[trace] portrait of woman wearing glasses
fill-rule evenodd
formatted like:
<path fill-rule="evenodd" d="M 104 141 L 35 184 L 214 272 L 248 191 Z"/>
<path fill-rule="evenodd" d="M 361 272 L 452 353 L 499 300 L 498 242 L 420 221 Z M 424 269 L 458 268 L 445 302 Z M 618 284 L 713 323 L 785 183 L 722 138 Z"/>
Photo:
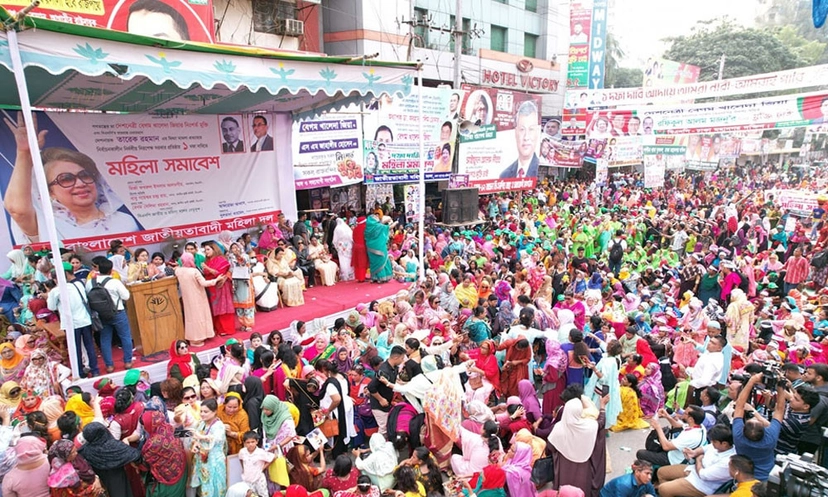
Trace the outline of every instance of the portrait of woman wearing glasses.
<path fill-rule="evenodd" d="M 93 160 L 88 156 L 80 152 L 60 147 L 44 148 L 47 131 L 42 129 L 38 134 L 38 143 L 42 151 L 41 155 L 59 238 L 65 240 L 108 234 L 126 233 L 143 229 L 101 176 Z M 15 164 L 4 199 L 5 208 L 13 221 L 12 228 L 15 243 L 39 242 L 47 238 L 38 232 L 44 224 L 43 215 L 38 202 L 39 194 L 33 180 L 33 162 L 22 114 L 18 113 L 17 124 L 5 119 L 7 125 L 14 135 L 17 149 Z"/>

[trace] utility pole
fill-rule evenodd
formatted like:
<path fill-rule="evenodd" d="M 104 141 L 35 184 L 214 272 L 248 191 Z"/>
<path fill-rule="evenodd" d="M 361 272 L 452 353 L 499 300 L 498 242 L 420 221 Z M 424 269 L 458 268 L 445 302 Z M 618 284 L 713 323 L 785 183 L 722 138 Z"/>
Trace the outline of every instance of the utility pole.
<path fill-rule="evenodd" d="M 462 6 L 463 0 L 456 0 L 455 19 L 455 24 L 453 34 L 455 44 L 454 49 L 454 66 L 453 89 L 459 89 L 461 81 L 461 71 L 462 47 L 464 34 L 463 29 Z"/>
<path fill-rule="evenodd" d="M 720 82 L 723 78 L 723 73 L 725 64 L 726 56 L 725 54 L 721 54 L 720 62 L 718 74 L 718 79 Z"/>

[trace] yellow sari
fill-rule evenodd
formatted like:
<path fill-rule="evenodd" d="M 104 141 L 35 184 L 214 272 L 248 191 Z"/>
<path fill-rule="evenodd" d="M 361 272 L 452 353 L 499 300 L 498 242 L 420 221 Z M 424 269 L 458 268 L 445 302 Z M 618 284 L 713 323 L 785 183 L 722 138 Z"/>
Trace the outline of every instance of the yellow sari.
<path fill-rule="evenodd" d="M 639 400 L 632 388 L 625 386 L 621 386 L 620 390 L 622 407 L 622 411 L 619 413 L 616 424 L 610 428 L 611 431 L 616 432 L 632 429 L 645 429 L 650 427 L 649 423 L 643 419 L 643 413 L 640 407 Z"/>
<path fill-rule="evenodd" d="M 468 308 L 472 309 L 477 306 L 478 296 L 478 292 L 474 284 L 466 286 L 463 282 L 454 289 L 455 295 L 459 303 L 461 308 Z"/>

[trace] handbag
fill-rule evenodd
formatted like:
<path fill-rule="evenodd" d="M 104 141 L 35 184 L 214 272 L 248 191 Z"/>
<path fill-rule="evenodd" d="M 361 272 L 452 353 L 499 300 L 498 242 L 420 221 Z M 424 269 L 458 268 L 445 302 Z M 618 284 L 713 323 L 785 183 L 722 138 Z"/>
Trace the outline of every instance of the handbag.
<path fill-rule="evenodd" d="M 339 424 L 338 420 L 331 417 L 327 417 L 319 426 L 320 431 L 329 439 L 331 439 L 339 435 Z"/>
<path fill-rule="evenodd" d="M 103 329 L 103 325 L 99 315 L 97 311 L 92 310 L 89 306 L 85 295 L 78 288 L 73 282 L 71 284 L 81 296 L 81 299 L 87 312 L 90 316 L 91 324 L 93 332 L 98 332 Z"/>
<path fill-rule="evenodd" d="M 287 465 L 287 459 L 283 456 L 277 456 L 270 464 L 267 469 L 268 479 L 272 482 L 282 486 L 288 486 L 290 483 Z"/>
<path fill-rule="evenodd" d="M 538 458 L 533 465 L 531 475 L 532 482 L 538 487 L 543 486 L 553 481 L 554 466 L 553 457 Z"/>

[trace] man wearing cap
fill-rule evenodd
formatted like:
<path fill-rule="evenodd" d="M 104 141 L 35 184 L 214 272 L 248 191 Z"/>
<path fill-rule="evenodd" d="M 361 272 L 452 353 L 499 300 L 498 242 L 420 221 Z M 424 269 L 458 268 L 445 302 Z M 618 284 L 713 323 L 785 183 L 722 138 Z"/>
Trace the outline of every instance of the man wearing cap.
<path fill-rule="evenodd" d="M 71 313 L 67 315 L 61 313 L 60 326 L 65 333 L 69 326 L 74 326 L 76 361 L 81 377 L 85 376 L 83 354 L 87 356 L 89 373 L 94 377 L 100 375 L 94 342 L 92 323 L 87 304 L 87 299 L 83 281 L 75 277 L 72 265 L 68 262 L 63 262 L 63 268 L 67 282 L 68 300 Z M 56 312 L 60 312 L 60 292 L 59 287 L 55 286 L 48 292 L 47 303 L 48 309 Z"/>

